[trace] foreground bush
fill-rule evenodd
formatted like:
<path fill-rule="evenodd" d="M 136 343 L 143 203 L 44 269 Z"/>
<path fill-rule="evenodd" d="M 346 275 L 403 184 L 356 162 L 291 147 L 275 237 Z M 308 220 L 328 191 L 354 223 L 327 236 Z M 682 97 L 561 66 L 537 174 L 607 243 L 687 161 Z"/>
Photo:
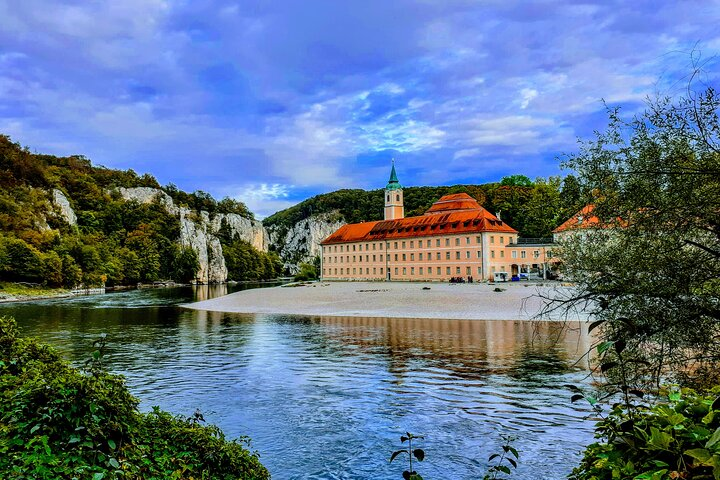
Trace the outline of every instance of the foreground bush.
<path fill-rule="evenodd" d="M 682 479 L 720 479 L 720 387 L 715 387 L 708 395 L 700 395 L 689 389 L 669 392 L 667 400 L 650 407 L 633 407 L 629 409 L 619 404 L 615 406 L 607 417 L 597 423 L 596 436 L 600 441 L 589 446 L 586 450 L 580 466 L 573 471 L 571 480 L 595 480 L 626 479 L 649 480 Z"/>
<path fill-rule="evenodd" d="M 101 367 L 102 351 L 96 351 L 88 367 L 82 371 L 73 368 L 51 348 L 31 340 L 17 338 L 15 320 L 0 316 L 0 478 L 7 479 L 159 479 L 269 479 L 269 472 L 260 464 L 257 455 L 246 451 L 247 440 L 227 441 L 218 427 L 200 425 L 201 416 L 186 418 L 173 416 L 158 409 L 146 414 L 138 412 L 138 401 L 128 391 L 122 377 L 108 373 Z"/>

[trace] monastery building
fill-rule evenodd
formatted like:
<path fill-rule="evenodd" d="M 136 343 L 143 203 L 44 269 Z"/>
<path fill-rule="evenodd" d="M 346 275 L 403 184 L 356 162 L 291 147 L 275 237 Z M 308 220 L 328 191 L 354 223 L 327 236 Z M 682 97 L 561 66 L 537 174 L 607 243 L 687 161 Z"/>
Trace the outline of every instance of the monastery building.
<path fill-rule="evenodd" d="M 459 277 L 468 282 L 471 276 L 473 281 L 490 280 L 510 280 L 511 276 L 532 272 L 541 274 L 547 267 L 547 261 L 552 255 L 552 243 L 538 239 L 519 239 L 517 231 L 481 206 L 475 199 L 464 193 L 445 195 L 437 201 L 421 216 L 404 217 L 403 188 L 400 184 L 393 164 L 389 181 L 385 189 L 384 220 L 345 225 L 322 241 L 321 270 L 323 280 L 444 281 Z"/>

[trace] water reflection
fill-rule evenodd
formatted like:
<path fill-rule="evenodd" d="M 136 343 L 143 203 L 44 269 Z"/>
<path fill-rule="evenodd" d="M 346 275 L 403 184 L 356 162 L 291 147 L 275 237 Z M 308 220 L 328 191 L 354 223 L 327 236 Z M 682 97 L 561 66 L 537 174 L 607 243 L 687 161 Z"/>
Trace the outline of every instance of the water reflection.
<path fill-rule="evenodd" d="M 426 479 L 475 479 L 482 476 L 485 458 L 497 447 L 500 433 L 516 433 L 523 461 L 514 479 L 564 478 L 578 458 L 578 453 L 592 437 L 592 428 L 583 406 L 570 404 L 562 384 L 583 382 L 586 372 L 573 364 L 589 346 L 588 334 L 576 324 L 571 330 L 555 322 L 472 321 L 243 315 L 184 310 L 175 305 L 218 294 L 223 288 L 184 289 L 168 291 L 142 291 L 108 295 L 101 298 L 19 305 L 0 309 L 17 317 L 23 334 L 40 336 L 59 347 L 69 359 L 80 362 L 87 356 L 92 339 L 106 331 L 112 340 L 109 358 L 112 370 L 125 374 L 132 391 L 141 399 L 142 409 L 156 404 L 172 412 L 190 414 L 198 407 L 208 420 L 221 426 L 230 436 L 249 435 L 276 479 L 369 479 L 398 477 L 403 468 L 387 462 L 389 453 L 398 445 L 398 435 L 407 430 L 426 435 L 424 446 L 428 455 L 421 471 Z"/>

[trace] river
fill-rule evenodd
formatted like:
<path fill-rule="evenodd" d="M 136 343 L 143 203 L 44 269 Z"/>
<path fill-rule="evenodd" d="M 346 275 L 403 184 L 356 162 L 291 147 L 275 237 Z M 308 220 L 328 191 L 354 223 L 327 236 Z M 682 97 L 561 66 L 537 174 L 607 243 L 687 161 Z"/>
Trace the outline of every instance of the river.
<path fill-rule="evenodd" d="M 186 310 L 180 304 L 221 295 L 240 287 L 214 286 L 139 290 L 92 296 L 0 305 L 0 314 L 16 317 L 21 333 L 54 345 L 70 360 L 79 364 L 90 355 L 92 341 L 105 332 L 110 341 L 107 359 L 110 370 L 124 375 L 133 394 L 139 398 L 144 411 L 156 405 L 173 413 L 191 415 L 198 408 L 208 422 L 219 425 L 230 438 L 247 435 L 275 479 L 401 479 L 403 462 L 387 462 L 392 451 L 401 447 L 399 437 L 406 431 L 426 437 L 416 445 L 426 450 L 426 459 L 415 468 L 427 480 L 482 479 L 489 455 L 499 449 L 502 434 L 516 437 L 514 445 L 520 452 L 520 466 L 511 478 L 521 480 L 564 479 L 579 459 L 583 447 L 592 441 L 593 424 L 587 404 L 571 404 L 564 384 L 588 384 L 586 366 L 576 362 L 590 346 L 587 331 L 578 324 L 371 318 L 350 318 L 228 314 Z"/>

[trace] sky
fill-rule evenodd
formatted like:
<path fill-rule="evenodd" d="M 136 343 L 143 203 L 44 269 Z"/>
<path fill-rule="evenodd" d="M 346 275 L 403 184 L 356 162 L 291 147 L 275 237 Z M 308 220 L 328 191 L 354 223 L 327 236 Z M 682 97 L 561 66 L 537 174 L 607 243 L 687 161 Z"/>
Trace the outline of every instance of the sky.
<path fill-rule="evenodd" d="M 153 174 L 162 185 L 173 183 L 185 191 L 203 190 L 219 198 L 227 196 L 244 201 L 261 218 L 316 194 L 343 188 L 383 188 L 394 157 L 403 186 L 494 182 L 506 175 L 523 174 L 531 177 L 567 174 L 559 168 L 559 156 L 576 151 L 578 138 L 587 139 L 606 125 L 605 105 L 620 106 L 627 115 L 642 111 L 647 96 L 674 94 L 685 87 L 694 60 L 703 63 L 708 81 L 714 81 L 720 42 L 720 3 L 713 1 L 536 1 L 274 0 L 270 1 L 158 0 L 0 0 L 0 132 L 34 151 L 59 155 L 83 154 L 95 164 Z"/>

